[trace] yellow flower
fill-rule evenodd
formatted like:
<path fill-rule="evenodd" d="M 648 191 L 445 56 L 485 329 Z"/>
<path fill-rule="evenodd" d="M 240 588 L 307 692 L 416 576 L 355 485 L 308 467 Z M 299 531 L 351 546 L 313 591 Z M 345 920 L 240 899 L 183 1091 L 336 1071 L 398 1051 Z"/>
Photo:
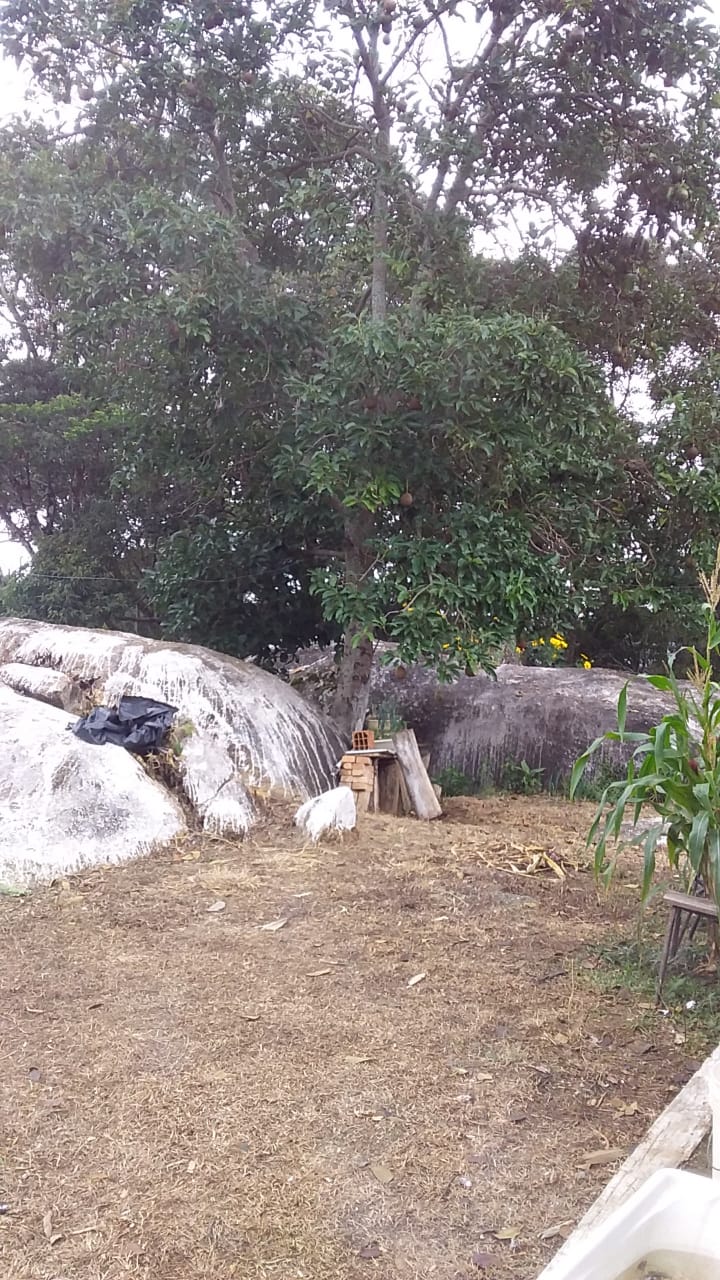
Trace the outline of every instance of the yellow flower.
<path fill-rule="evenodd" d="M 550 644 L 555 648 L 559 650 L 563 650 L 568 648 L 568 643 L 562 636 L 555 634 L 550 639 Z"/>
<path fill-rule="evenodd" d="M 588 659 L 584 657 L 582 664 L 583 668 L 587 670 L 592 668 L 592 662 Z"/>
<path fill-rule="evenodd" d="M 522 653 L 523 651 L 523 649 L 519 646 L 515 646 L 515 652 L 518 653 Z"/>
<path fill-rule="evenodd" d="M 444 650 L 448 650 L 450 647 L 451 646 L 447 643 L 445 643 L 442 645 L 442 649 Z"/>

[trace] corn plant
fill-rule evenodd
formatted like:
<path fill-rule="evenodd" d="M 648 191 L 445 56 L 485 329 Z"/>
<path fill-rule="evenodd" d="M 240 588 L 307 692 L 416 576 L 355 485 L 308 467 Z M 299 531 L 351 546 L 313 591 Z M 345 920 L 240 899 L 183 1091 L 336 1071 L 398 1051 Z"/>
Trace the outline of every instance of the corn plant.
<path fill-rule="evenodd" d="M 688 886 L 700 881 L 720 906 L 720 762 L 718 758 L 718 734 L 720 727 L 720 685 L 713 677 L 713 660 L 720 649 L 720 625 L 716 616 L 720 600 L 720 546 L 711 576 L 700 573 L 707 627 L 703 652 L 691 645 L 678 652 L 689 655 L 689 676 L 682 683 L 673 671 L 678 654 L 669 662 L 667 674 L 648 677 L 648 682 L 672 699 L 673 707 L 649 732 L 626 731 L 628 685 L 622 689 L 617 704 L 617 729 L 600 736 L 576 762 L 571 776 L 570 795 L 574 798 L 590 758 L 607 742 L 632 743 L 633 749 L 624 779 L 606 785 L 588 836 L 588 845 L 594 846 L 595 871 L 606 883 L 612 878 L 618 851 L 630 843 L 643 845 L 642 899 L 648 899 L 656 867 L 656 854 L 665 837 L 670 867 L 680 872 Z M 654 812 L 659 822 L 624 842 L 620 836 L 628 821 L 633 828 L 646 811 Z"/>

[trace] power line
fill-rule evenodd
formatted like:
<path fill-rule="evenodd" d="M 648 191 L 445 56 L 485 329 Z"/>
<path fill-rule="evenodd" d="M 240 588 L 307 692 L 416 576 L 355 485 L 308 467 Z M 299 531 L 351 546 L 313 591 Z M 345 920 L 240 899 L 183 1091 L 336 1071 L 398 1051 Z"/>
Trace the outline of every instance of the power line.
<path fill-rule="evenodd" d="M 118 586 L 138 585 L 125 582 L 112 575 L 71 575 L 49 574 L 30 569 L 33 577 L 49 581 L 62 582 L 111 582 Z M 189 576 L 176 580 L 184 583 L 195 582 L 204 582 L 210 584 L 225 584 L 237 582 L 237 577 L 208 578 L 204 575 Z"/>

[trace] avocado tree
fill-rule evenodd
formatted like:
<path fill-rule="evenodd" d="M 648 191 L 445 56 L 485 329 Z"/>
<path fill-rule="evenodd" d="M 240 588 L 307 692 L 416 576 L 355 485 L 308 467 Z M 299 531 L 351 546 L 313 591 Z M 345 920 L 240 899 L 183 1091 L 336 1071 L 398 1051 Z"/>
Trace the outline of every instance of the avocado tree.
<path fill-rule="evenodd" d="M 623 476 L 619 460 L 627 446 L 628 429 L 613 411 L 597 372 L 560 331 L 546 322 L 504 315 L 479 319 L 456 312 L 416 316 L 400 312 L 380 326 L 370 319 L 340 333 L 298 402 L 297 430 L 287 461 L 310 494 L 322 493 L 338 511 L 346 512 L 342 530 L 363 529 L 363 542 L 345 543 L 342 554 L 316 572 L 315 583 L 327 615 L 353 635 L 369 642 L 378 635 L 396 642 L 401 661 L 425 661 L 431 654 L 442 677 L 490 668 L 503 644 L 531 628 L 552 628 L 582 609 L 588 559 L 616 552 L 613 511 L 622 496 Z M 352 724 L 366 674 L 348 663 L 341 669 L 334 709 L 338 722 Z"/>
<path fill-rule="evenodd" d="M 435 364 L 435 396 L 402 396 L 413 378 L 400 377 L 401 397 L 386 382 L 387 321 L 390 313 L 414 363 L 413 340 L 424 331 L 424 317 L 450 301 L 461 329 L 464 311 L 474 309 L 470 288 L 447 291 L 448 267 L 439 266 L 439 247 L 456 244 L 466 227 L 490 236 L 512 219 L 518 234 L 551 258 L 557 230 L 564 232 L 579 289 L 597 295 L 611 342 L 611 370 L 651 358 L 651 340 L 630 349 L 654 274 L 715 224 L 718 35 L 691 6 L 635 3 L 619 6 L 532 3 L 440 4 L 330 0 L 326 6 L 353 51 L 335 56 L 355 64 L 352 99 L 365 107 L 375 174 L 371 226 L 369 331 L 356 342 L 357 367 L 347 357 L 354 344 L 338 334 L 337 349 L 344 353 L 343 378 L 333 383 L 325 367 L 313 379 L 309 399 L 336 385 L 336 435 L 321 426 L 313 444 L 319 451 L 311 474 L 322 493 L 333 490 L 333 455 L 344 481 L 332 496 L 344 509 L 344 571 L 326 575 L 323 597 L 346 628 L 335 715 L 349 730 L 362 716 L 377 618 L 361 614 L 361 605 L 381 589 L 401 596 L 407 584 L 407 566 L 387 532 L 394 519 L 388 512 L 417 455 L 402 408 L 415 401 L 434 418 L 433 453 L 442 452 L 437 440 L 489 402 L 516 416 L 515 391 L 525 380 L 522 345 L 506 363 L 507 383 L 496 383 L 480 359 L 437 412 L 446 366 Z M 442 607 L 411 615 L 422 655 L 444 664 L 448 651 L 474 670 L 481 650 L 467 648 L 453 611 Z M 399 170 L 412 175 L 417 189 L 412 211 L 416 233 L 409 253 L 396 254 L 388 200 Z M 530 599 L 550 601 L 544 555 L 558 554 L 553 537 L 529 556 L 513 552 Z M 481 528 L 505 501 L 498 491 L 471 483 L 456 500 L 471 507 Z M 461 576 L 461 557 L 478 543 L 452 537 L 454 514 L 444 523 L 442 561 L 448 578 Z M 500 603 L 490 613 L 465 598 L 466 635 L 485 635 L 506 611 Z M 410 561 L 423 573 L 432 572 L 425 524 L 409 540 Z M 352 388 L 361 407 L 365 387 L 365 421 L 348 422 L 346 388 Z M 586 566 L 606 559 L 591 539 L 580 546 L 572 544 Z M 364 488 L 370 457 L 384 460 L 386 475 Z M 497 443 L 481 409 L 474 423 L 493 453 Z M 575 476 L 564 476 L 569 519 L 576 513 Z M 440 481 L 436 498 L 443 508 L 442 471 L 427 458 L 429 476 Z M 616 501 L 607 493 L 605 511 L 620 525 Z M 376 568 L 379 541 L 387 548 L 382 573 Z M 580 407 L 580 433 L 593 437 Z M 365 468 L 351 443 L 361 437 Z M 495 331 L 490 324 L 484 336 L 490 353 Z M 453 457 L 455 476 L 469 476 Z M 510 571 L 508 606 L 517 580 Z"/>

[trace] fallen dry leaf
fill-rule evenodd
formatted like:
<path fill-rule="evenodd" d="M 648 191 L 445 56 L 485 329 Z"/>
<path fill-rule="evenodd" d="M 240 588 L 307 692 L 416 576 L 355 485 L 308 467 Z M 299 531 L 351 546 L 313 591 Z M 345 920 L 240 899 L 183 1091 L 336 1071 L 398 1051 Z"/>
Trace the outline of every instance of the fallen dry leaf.
<path fill-rule="evenodd" d="M 255 1021 L 260 1018 L 260 1014 L 258 1012 L 246 1011 L 238 1011 L 238 1015 L 242 1020 Z"/>
<path fill-rule="evenodd" d="M 40 1082 L 42 1077 L 40 1069 L 34 1066 L 29 1068 L 28 1077 L 31 1083 L 35 1084 Z"/>
<path fill-rule="evenodd" d="M 266 923 L 260 926 L 261 931 L 275 932 L 283 928 L 288 922 L 288 918 L 282 918 Z"/>
<path fill-rule="evenodd" d="M 427 976 L 425 972 L 420 973 L 415 975 L 409 979 L 407 983 L 408 987 L 413 987 L 423 981 Z"/>
<path fill-rule="evenodd" d="M 498 1229 L 492 1233 L 497 1240 L 504 1241 L 513 1241 L 520 1233 L 519 1228 L 511 1227 Z"/>
<path fill-rule="evenodd" d="M 326 976 L 332 973 L 332 968 L 323 968 L 315 971 L 311 971 L 305 976 L 312 977 L 317 977 Z"/>
<path fill-rule="evenodd" d="M 202 852 L 199 848 L 182 852 L 174 856 L 173 861 L 187 862 L 197 861 L 201 856 Z"/>
<path fill-rule="evenodd" d="M 222 900 L 217 900 L 205 909 L 209 913 L 219 913 L 225 910 L 226 903 Z"/>
<path fill-rule="evenodd" d="M 392 1171 L 386 1166 L 382 1164 L 372 1163 L 369 1166 L 371 1174 L 383 1185 L 387 1185 L 393 1181 L 394 1175 Z"/>
<path fill-rule="evenodd" d="M 550 1240 L 559 1237 L 566 1238 L 570 1228 L 572 1225 L 572 1221 L 566 1221 L 547 1228 L 540 1233 L 539 1240 Z"/>
<path fill-rule="evenodd" d="M 598 1150 L 584 1154 L 580 1158 L 577 1164 L 581 1167 L 593 1167 L 616 1162 L 621 1159 L 626 1155 L 626 1148 L 618 1147 L 610 1147 L 610 1148 Z"/>

